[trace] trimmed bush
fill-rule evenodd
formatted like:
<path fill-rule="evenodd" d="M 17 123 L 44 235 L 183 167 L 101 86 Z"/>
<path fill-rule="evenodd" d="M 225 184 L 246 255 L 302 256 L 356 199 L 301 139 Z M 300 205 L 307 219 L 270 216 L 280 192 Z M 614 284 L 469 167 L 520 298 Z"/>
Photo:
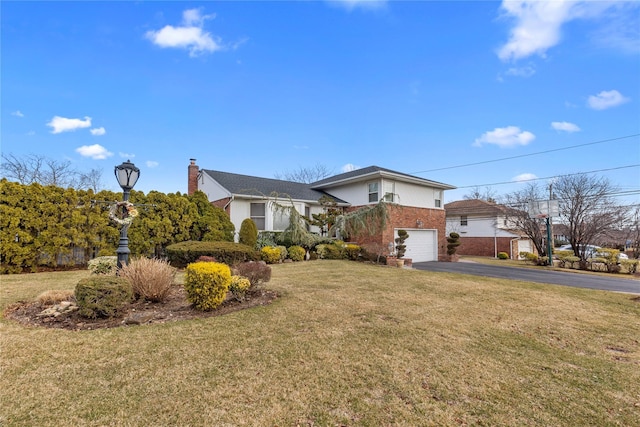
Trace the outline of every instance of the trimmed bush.
<path fill-rule="evenodd" d="M 239 233 L 239 243 L 246 245 L 250 247 L 255 247 L 258 239 L 258 230 L 256 224 L 251 218 L 247 218 L 242 221 Z"/>
<path fill-rule="evenodd" d="M 92 274 L 111 275 L 115 275 L 117 270 L 117 256 L 100 256 L 93 259 L 88 262 L 88 268 Z"/>
<path fill-rule="evenodd" d="M 86 318 L 113 317 L 119 315 L 132 299 L 133 293 L 131 285 L 125 278 L 113 276 L 93 276 L 88 278 L 80 280 L 75 288 L 75 294 L 76 302 L 79 308 L 78 313 Z"/>
<path fill-rule="evenodd" d="M 232 266 L 242 262 L 258 260 L 260 255 L 251 247 L 242 244 L 229 242 L 209 242 L 187 241 L 167 246 L 166 250 L 169 261 L 172 265 L 178 268 L 184 268 L 189 264 L 197 261 L 199 257 L 204 256 L 213 257 L 219 261 L 228 265 Z"/>
<path fill-rule="evenodd" d="M 361 248 L 359 245 L 353 244 L 347 244 L 344 248 L 344 252 L 345 252 L 348 259 L 353 260 L 358 260 L 359 257 L 361 252 Z"/>
<path fill-rule="evenodd" d="M 167 261 L 156 259 L 141 258 L 137 259 L 133 259 L 129 264 L 122 267 L 119 273 L 120 277 L 127 279 L 131 283 L 133 292 L 135 297 L 154 302 L 161 302 L 165 300 L 169 294 L 175 278 L 176 273 L 176 269 L 170 265 Z"/>
<path fill-rule="evenodd" d="M 261 259 L 268 264 L 274 264 L 279 263 L 281 258 L 281 254 L 280 250 L 276 247 L 270 247 L 269 246 L 261 248 Z"/>
<path fill-rule="evenodd" d="M 456 254 L 457 249 L 460 244 L 461 244 L 460 240 L 460 236 L 459 234 L 455 232 L 451 232 L 447 238 L 446 239 L 448 243 L 447 246 L 447 254 L 451 256 Z"/>
<path fill-rule="evenodd" d="M 288 250 L 290 259 L 295 262 L 302 261 L 304 260 L 306 254 L 306 250 L 303 248 L 299 246 L 291 246 Z"/>
<path fill-rule="evenodd" d="M 288 257 L 289 253 L 286 246 L 278 245 L 276 247 L 280 252 L 280 261 L 282 261 L 282 262 Z"/>
<path fill-rule="evenodd" d="M 636 273 L 638 271 L 638 267 L 640 263 L 640 261 L 638 260 L 624 259 L 620 261 L 620 265 L 626 269 L 627 273 L 632 274 Z"/>
<path fill-rule="evenodd" d="M 241 276 L 235 275 L 231 277 L 231 282 L 229 288 L 229 290 L 232 294 L 235 299 L 239 301 L 244 301 L 247 292 L 251 286 L 250 280 Z"/>
<path fill-rule="evenodd" d="M 346 255 L 344 245 L 343 243 L 332 243 L 330 244 L 321 244 L 316 246 L 316 251 L 320 259 L 333 259 L 331 260 L 345 259 Z"/>
<path fill-rule="evenodd" d="M 270 281 L 271 275 L 271 267 L 267 265 L 263 262 L 247 262 L 239 264 L 234 268 L 237 274 L 248 279 L 250 282 L 251 286 L 258 286 L 263 283 Z"/>
<path fill-rule="evenodd" d="M 497 258 L 500 259 L 504 260 L 509 259 L 509 255 L 505 252 L 500 252 L 497 254 Z"/>
<path fill-rule="evenodd" d="M 187 265 L 185 272 L 184 287 L 187 294 L 187 298 L 197 309 L 204 310 L 216 309 L 224 300 L 228 291 L 231 281 L 231 272 L 227 264 L 207 262 L 197 262 Z"/>
<path fill-rule="evenodd" d="M 540 265 L 540 258 L 536 254 L 529 252 L 524 252 L 524 251 L 519 253 L 520 257 L 524 258 L 525 260 L 526 261 L 536 265 Z"/>

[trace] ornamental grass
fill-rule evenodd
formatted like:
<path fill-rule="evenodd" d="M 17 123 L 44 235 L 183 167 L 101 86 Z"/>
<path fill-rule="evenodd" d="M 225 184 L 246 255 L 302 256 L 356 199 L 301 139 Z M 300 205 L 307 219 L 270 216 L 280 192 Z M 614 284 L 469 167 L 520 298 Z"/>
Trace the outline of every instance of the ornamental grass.
<path fill-rule="evenodd" d="M 123 266 L 119 271 L 120 276 L 127 279 L 131 284 L 135 297 L 154 302 L 163 302 L 169 294 L 176 274 L 176 269 L 170 265 L 167 261 L 149 258 L 138 258 L 133 260 L 128 264 Z"/>

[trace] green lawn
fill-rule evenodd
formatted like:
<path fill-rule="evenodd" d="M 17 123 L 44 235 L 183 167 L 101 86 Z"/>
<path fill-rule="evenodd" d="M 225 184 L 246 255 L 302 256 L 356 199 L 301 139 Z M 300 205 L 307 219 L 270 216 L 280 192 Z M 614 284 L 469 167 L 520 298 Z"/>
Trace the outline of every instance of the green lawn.
<path fill-rule="evenodd" d="M 502 425 L 517 426 L 640 426 L 640 303 L 629 295 L 504 280 L 383 267 L 343 261 L 314 261 L 274 266 L 272 280 L 266 285 L 282 295 L 271 305 L 208 319 L 90 331 L 72 331 L 26 328 L 4 318 L 0 322 L 0 412 L 0 426 L 416 426 Z M 21 299 L 32 299 L 46 289 L 72 289 L 86 271 L 1 276 L 0 308 Z"/>

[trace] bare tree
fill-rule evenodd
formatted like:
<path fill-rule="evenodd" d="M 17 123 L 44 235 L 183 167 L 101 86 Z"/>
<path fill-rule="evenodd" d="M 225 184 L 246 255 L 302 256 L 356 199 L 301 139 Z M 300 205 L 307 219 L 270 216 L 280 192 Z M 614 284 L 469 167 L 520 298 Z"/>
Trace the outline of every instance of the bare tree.
<path fill-rule="evenodd" d="M 16 156 L 12 154 L 8 154 L 2 153 L 2 160 L 0 168 L 2 172 L 3 177 L 14 180 L 22 184 L 28 185 L 33 183 L 40 182 L 41 172 L 44 160 L 44 156 L 33 155 L 29 155 L 22 158 Z"/>
<path fill-rule="evenodd" d="M 20 157 L 10 154 L 2 153 L 2 160 L 0 168 L 2 172 L 2 176 L 26 185 L 37 183 L 43 185 L 52 185 L 62 187 L 72 187 L 88 189 L 90 188 L 97 192 L 102 188 L 101 181 L 102 171 L 98 169 L 93 169 L 88 172 L 80 172 L 73 168 L 71 161 L 60 161 L 36 154 L 31 154 Z"/>
<path fill-rule="evenodd" d="M 96 193 L 105 188 L 102 182 L 102 170 L 94 168 L 89 171 L 85 173 L 80 171 L 78 182 L 78 188 L 83 189 L 91 189 Z"/>
<path fill-rule="evenodd" d="M 584 263 L 588 255 L 588 249 L 586 245 L 594 244 L 598 239 L 606 235 L 607 231 L 619 227 L 623 222 L 629 209 L 619 205 L 610 196 L 618 190 L 605 178 L 600 178 L 589 175 L 581 174 L 579 175 L 566 175 L 559 178 L 554 184 L 554 191 L 559 199 L 560 219 L 568 228 L 568 237 L 575 254 Z"/>
<path fill-rule="evenodd" d="M 290 181 L 304 183 L 312 183 L 323 179 L 333 175 L 333 171 L 329 169 L 326 165 L 316 164 L 315 166 L 309 167 L 300 167 L 296 170 L 279 173 L 274 174 L 275 178 Z"/>
<path fill-rule="evenodd" d="M 527 209 L 529 202 L 546 199 L 545 190 L 536 183 L 528 183 L 522 190 L 511 193 L 504 196 L 506 206 L 508 210 L 507 215 L 508 221 L 512 227 L 522 231 L 531 239 L 538 253 L 546 257 L 547 249 L 545 243 L 545 224 L 544 220 L 530 217 Z"/>
<path fill-rule="evenodd" d="M 474 186 L 476 187 L 471 188 L 469 192 L 462 197 L 466 200 L 482 200 L 494 203 L 496 203 L 497 199 L 497 194 L 495 190 L 490 187 L 486 187 L 482 191 L 479 186 Z"/>

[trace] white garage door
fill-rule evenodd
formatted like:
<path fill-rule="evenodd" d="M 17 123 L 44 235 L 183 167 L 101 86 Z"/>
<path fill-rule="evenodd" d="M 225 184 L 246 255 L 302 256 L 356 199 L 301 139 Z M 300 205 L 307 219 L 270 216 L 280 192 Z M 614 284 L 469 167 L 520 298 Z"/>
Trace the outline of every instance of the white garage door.
<path fill-rule="evenodd" d="M 406 249 L 405 257 L 412 259 L 413 262 L 437 261 L 437 244 L 436 231 L 432 230 L 414 229 L 415 230 L 406 229 L 410 237 L 405 241 Z M 397 238 L 397 228 L 395 231 Z"/>

